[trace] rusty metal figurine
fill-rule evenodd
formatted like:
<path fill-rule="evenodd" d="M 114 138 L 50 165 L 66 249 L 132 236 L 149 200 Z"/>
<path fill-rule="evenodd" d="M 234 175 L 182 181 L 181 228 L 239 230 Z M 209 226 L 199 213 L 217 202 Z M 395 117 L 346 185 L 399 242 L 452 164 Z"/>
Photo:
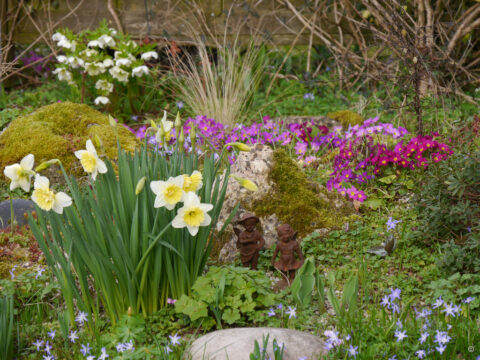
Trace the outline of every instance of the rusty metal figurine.
<path fill-rule="evenodd" d="M 285 273 L 288 277 L 290 284 L 294 279 L 296 270 L 302 266 L 304 262 L 304 257 L 300 247 L 296 239 L 297 233 L 288 224 L 284 224 L 277 227 L 277 232 L 279 239 L 272 258 L 272 265 L 279 270 Z M 279 252 L 280 252 L 280 257 L 279 261 L 275 261 Z M 295 255 L 296 252 L 298 259 L 298 261 Z"/>
<path fill-rule="evenodd" d="M 265 242 L 261 233 L 256 230 L 256 225 L 260 222 L 259 218 L 252 214 L 246 213 L 237 223 L 243 226 L 246 230 L 242 231 L 234 226 L 234 230 L 237 236 L 237 247 L 240 251 L 242 265 L 246 267 L 250 266 L 252 270 L 256 270 L 259 256 L 259 252 L 264 246 Z"/>

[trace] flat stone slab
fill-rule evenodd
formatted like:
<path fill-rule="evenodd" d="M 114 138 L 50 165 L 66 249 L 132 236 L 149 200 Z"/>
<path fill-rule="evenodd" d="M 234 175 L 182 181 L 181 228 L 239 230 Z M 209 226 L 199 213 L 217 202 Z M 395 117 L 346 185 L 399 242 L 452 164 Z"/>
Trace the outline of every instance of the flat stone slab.
<path fill-rule="evenodd" d="M 297 360 L 302 359 L 314 360 L 328 353 L 325 349 L 324 343 L 320 338 L 310 334 L 290 329 L 276 328 L 238 328 L 214 331 L 201 337 L 194 342 L 189 349 L 189 355 L 191 355 L 193 360 L 250 360 L 250 355 L 254 349 L 255 340 L 257 340 L 260 347 L 262 347 L 263 341 L 263 337 L 269 334 L 268 351 L 269 357 L 273 358 L 273 341 L 275 338 L 280 347 L 284 343 L 284 360 Z"/>
<path fill-rule="evenodd" d="M 25 213 L 31 212 L 35 209 L 33 201 L 24 199 L 13 199 L 13 204 L 14 216 L 16 221 L 18 225 L 22 226 L 28 223 L 27 219 L 25 217 Z M 4 229 L 8 227 L 10 223 L 11 212 L 10 209 L 10 200 L 5 200 L 7 201 L 0 202 L 0 229 Z"/>

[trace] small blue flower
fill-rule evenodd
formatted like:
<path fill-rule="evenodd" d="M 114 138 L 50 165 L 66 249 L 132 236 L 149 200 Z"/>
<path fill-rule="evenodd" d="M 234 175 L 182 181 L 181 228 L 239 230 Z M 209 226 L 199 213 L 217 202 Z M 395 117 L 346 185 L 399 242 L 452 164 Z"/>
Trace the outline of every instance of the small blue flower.
<path fill-rule="evenodd" d="M 52 339 L 54 339 L 56 332 L 57 331 L 53 330 L 47 333 L 47 335 Z"/>
<path fill-rule="evenodd" d="M 85 345 L 81 344 L 81 348 L 80 352 L 85 356 L 88 354 L 90 354 L 91 349 L 89 345 L 89 343 L 88 343 Z"/>
<path fill-rule="evenodd" d="M 177 101 L 176 104 L 178 108 L 178 109 L 182 109 L 184 107 L 184 103 L 181 101 Z"/>
<path fill-rule="evenodd" d="M 308 93 L 304 94 L 304 99 L 307 100 L 314 100 L 314 98 L 315 98 L 313 93 Z"/>
<path fill-rule="evenodd" d="M 268 314 L 269 317 L 275 316 L 276 313 L 275 312 L 273 308 L 270 308 Z"/>

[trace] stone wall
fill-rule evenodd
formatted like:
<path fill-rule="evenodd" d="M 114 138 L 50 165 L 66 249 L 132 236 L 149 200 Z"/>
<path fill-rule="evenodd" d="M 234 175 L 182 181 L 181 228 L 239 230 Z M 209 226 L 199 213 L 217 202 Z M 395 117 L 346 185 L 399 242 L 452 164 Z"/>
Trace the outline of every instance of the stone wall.
<path fill-rule="evenodd" d="M 308 44 L 309 34 L 282 2 L 278 0 L 251 1 L 247 0 L 203 0 L 199 1 L 175 0 L 110 0 L 111 4 L 124 32 L 131 34 L 135 39 L 142 39 L 148 36 L 154 40 L 166 39 L 181 42 L 191 40 L 191 32 L 186 24 L 195 26 L 198 32 L 206 37 L 217 36 L 235 36 L 239 28 L 238 24 L 243 24 L 240 31 L 241 39 L 249 40 L 252 33 L 257 33 L 260 39 L 277 44 L 290 44 L 303 29 L 305 34 L 297 40 L 296 44 Z M 58 28 L 68 27 L 75 32 L 87 29 L 93 29 L 103 19 L 107 19 L 112 26 L 118 28 L 117 23 L 108 7 L 108 0 L 60 0 L 54 1 L 34 0 L 28 2 L 28 6 L 22 6 L 15 24 L 6 24 L 14 27 L 14 41 L 18 43 L 29 43 L 38 38 L 40 32 L 48 31 L 43 42 L 49 39 L 52 31 Z M 2 11 L 4 18 L 1 23 L 5 23 L 5 13 L 11 15 L 17 11 L 20 0 L 6 0 L 7 11 Z M 308 14 L 307 2 L 303 0 L 294 0 L 293 2 L 302 13 Z M 203 29 L 200 23 L 204 23 Z"/>

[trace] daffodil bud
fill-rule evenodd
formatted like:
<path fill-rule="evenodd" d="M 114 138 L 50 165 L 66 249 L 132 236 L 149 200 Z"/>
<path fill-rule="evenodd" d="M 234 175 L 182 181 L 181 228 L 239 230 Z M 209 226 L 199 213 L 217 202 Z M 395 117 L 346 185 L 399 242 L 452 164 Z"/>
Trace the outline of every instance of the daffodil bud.
<path fill-rule="evenodd" d="M 181 123 L 180 114 L 178 111 L 177 114 L 174 124 L 176 131 L 177 136 L 179 134 L 180 128 L 182 124 Z"/>
<path fill-rule="evenodd" d="M 145 183 L 146 180 L 146 176 L 143 176 L 138 182 L 136 186 L 135 194 L 138 195 L 143 190 Z"/>
<path fill-rule="evenodd" d="M 183 147 L 185 140 L 184 134 L 184 130 L 185 129 L 181 128 L 179 137 L 178 138 L 179 147 L 182 148 L 183 148 Z"/>
<path fill-rule="evenodd" d="M 233 142 L 225 144 L 225 147 L 231 146 L 238 150 L 239 151 L 250 152 L 251 150 L 251 148 L 247 145 L 240 142 Z"/>
<path fill-rule="evenodd" d="M 54 165 L 58 165 L 62 162 L 58 159 L 52 159 L 42 163 L 36 167 L 35 171 L 38 172 L 45 170 L 51 166 Z"/>
<path fill-rule="evenodd" d="M 133 310 L 131 306 L 129 306 L 127 312 L 127 314 L 129 317 L 133 315 Z"/>
<path fill-rule="evenodd" d="M 232 175 L 233 178 L 237 181 L 238 181 L 241 186 L 248 190 L 253 191 L 253 192 L 258 190 L 258 188 L 256 184 L 252 181 L 248 179 L 242 178 L 235 175 Z"/>
<path fill-rule="evenodd" d="M 196 132 L 194 124 L 193 123 L 189 126 L 191 126 L 190 135 L 192 149 L 193 151 L 195 150 L 196 140 Z"/>
<path fill-rule="evenodd" d="M 95 146 L 101 149 L 103 149 L 103 143 L 97 134 L 96 136 L 95 134 L 93 141 L 94 139 Z"/>
<path fill-rule="evenodd" d="M 110 115 L 108 115 L 110 127 L 111 125 L 114 129 L 115 127 L 116 129 L 117 123 L 114 118 Z"/>
<path fill-rule="evenodd" d="M 151 127 L 155 129 L 157 129 L 157 125 L 154 120 L 150 120 Z"/>

